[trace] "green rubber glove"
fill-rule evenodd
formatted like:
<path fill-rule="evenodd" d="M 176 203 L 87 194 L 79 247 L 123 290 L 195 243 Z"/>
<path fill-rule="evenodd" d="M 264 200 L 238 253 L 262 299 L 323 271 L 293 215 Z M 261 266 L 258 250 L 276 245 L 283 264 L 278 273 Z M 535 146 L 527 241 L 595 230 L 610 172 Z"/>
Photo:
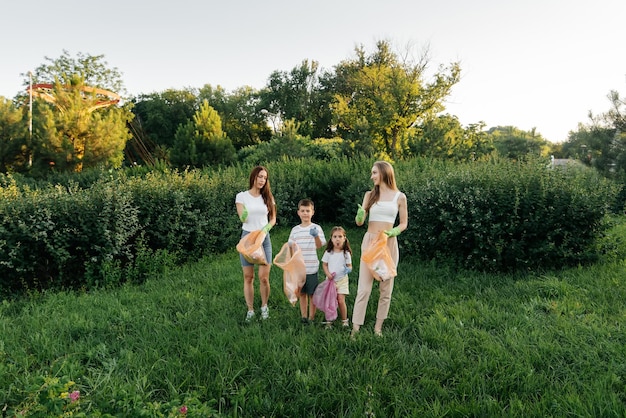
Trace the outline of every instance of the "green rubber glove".
<path fill-rule="evenodd" d="M 363 223 L 365 219 L 365 211 L 361 204 L 358 204 L 358 208 L 357 213 L 355 217 L 355 221 L 358 223 Z"/>
<path fill-rule="evenodd" d="M 272 226 L 270 223 L 266 224 L 262 229 L 262 230 L 264 233 L 268 233 L 271 230 Z"/>
<path fill-rule="evenodd" d="M 242 223 L 246 221 L 248 217 L 248 211 L 245 205 L 243 205 L 243 209 L 241 215 L 240 214 L 240 219 Z"/>
<path fill-rule="evenodd" d="M 401 232 L 398 226 L 391 229 L 383 232 L 389 237 L 394 237 L 398 236 Z"/>

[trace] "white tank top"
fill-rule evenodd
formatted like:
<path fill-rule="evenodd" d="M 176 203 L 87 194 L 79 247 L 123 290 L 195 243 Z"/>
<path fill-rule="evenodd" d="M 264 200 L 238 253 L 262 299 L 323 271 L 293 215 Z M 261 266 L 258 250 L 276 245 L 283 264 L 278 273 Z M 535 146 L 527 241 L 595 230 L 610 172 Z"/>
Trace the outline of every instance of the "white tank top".
<path fill-rule="evenodd" d="M 372 205 L 369 211 L 369 221 L 374 221 L 390 223 L 394 223 L 398 213 L 398 206 L 397 201 L 401 193 L 399 190 L 391 201 L 380 201 L 380 200 Z"/>

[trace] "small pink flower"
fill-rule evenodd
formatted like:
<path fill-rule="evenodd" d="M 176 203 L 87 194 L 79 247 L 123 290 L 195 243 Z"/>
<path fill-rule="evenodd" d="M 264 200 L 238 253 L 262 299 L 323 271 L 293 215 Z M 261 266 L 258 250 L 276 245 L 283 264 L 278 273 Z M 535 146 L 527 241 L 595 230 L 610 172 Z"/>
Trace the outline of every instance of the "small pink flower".
<path fill-rule="evenodd" d="M 188 410 L 186 406 L 184 404 L 179 410 L 180 413 L 184 415 L 186 414 Z"/>
<path fill-rule="evenodd" d="M 80 397 L 80 393 L 77 389 L 76 391 L 71 392 L 68 396 L 72 403 L 78 401 L 78 400 Z"/>

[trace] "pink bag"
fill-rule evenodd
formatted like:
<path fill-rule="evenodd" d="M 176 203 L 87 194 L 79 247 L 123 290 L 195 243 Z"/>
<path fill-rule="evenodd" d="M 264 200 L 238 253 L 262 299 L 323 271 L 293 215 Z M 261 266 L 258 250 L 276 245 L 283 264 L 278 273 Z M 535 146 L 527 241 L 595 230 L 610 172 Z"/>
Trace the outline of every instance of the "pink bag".
<path fill-rule="evenodd" d="M 337 310 L 338 306 L 337 297 L 337 290 L 334 280 L 327 279 L 318 285 L 313 296 L 313 302 L 318 309 L 322 310 L 325 314 L 326 321 L 333 321 L 338 317 Z"/>
<path fill-rule="evenodd" d="M 289 243 L 285 243 L 274 259 L 274 264 L 283 270 L 284 292 L 290 303 L 295 305 L 300 295 L 300 289 L 304 286 L 306 279 L 306 269 L 301 250 L 298 245 L 294 243 L 291 247 Z"/>

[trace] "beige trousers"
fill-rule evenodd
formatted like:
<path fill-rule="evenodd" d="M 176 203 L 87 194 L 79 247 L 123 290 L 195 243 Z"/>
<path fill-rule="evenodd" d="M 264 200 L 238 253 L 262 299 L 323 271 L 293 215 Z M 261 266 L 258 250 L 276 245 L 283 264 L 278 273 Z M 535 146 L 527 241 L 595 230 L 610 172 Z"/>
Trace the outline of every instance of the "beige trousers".
<path fill-rule="evenodd" d="M 352 320 L 353 324 L 360 326 L 364 324 L 365 315 L 373 284 L 375 280 L 365 264 L 361 260 L 360 265 L 358 285 Z M 395 278 L 379 282 L 379 297 L 376 318 L 384 320 L 388 315 Z M 399 257 L 398 245 L 396 237 L 389 237 L 387 244 L 391 256 L 397 268 Z M 370 243 L 376 239 L 376 234 L 365 233 L 361 247 L 362 253 L 369 247 Z"/>

